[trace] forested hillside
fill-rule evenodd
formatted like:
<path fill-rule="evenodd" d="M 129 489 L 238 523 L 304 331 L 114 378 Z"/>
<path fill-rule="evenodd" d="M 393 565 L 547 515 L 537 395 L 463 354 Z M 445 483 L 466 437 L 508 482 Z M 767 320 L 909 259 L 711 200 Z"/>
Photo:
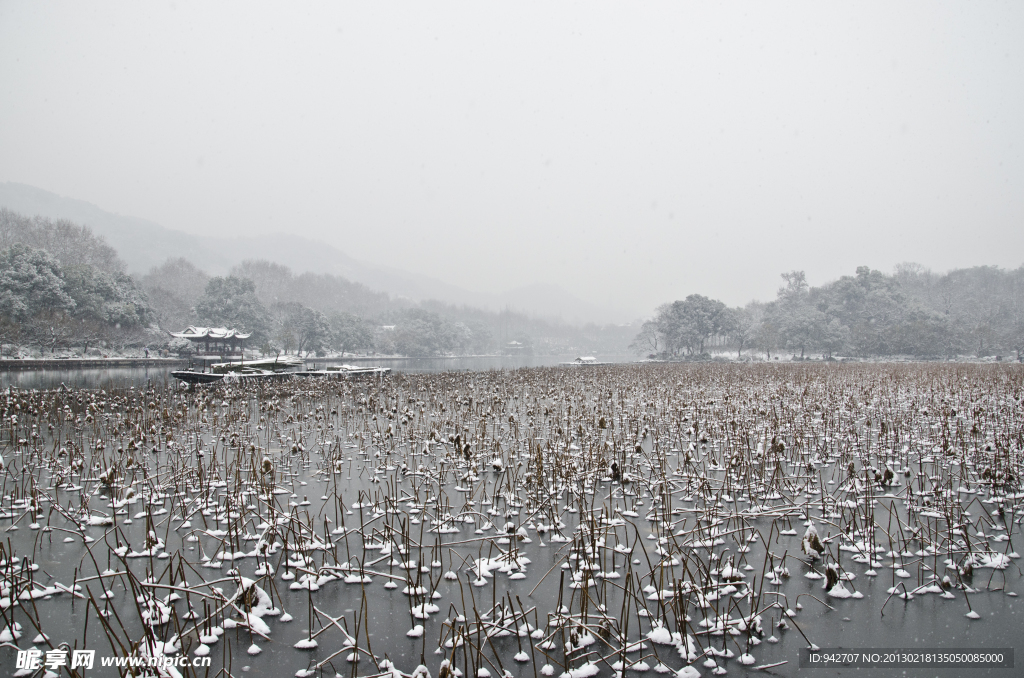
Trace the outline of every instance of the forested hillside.
<path fill-rule="evenodd" d="M 801 271 L 786 273 L 774 300 L 733 308 L 697 293 L 659 308 L 655 317 L 638 328 L 628 325 L 576 325 L 537 318 L 509 310 L 495 312 L 434 301 L 419 302 L 378 292 L 334 274 L 294 273 L 286 266 L 265 260 L 245 260 L 226 276 L 211 276 L 185 258 L 170 259 L 137 279 L 129 275 L 117 252 L 88 228 L 68 221 L 25 216 L 0 208 L 0 352 L 17 353 L 27 347 L 50 354 L 62 349 L 85 353 L 91 348 L 120 351 L 130 347 L 187 351 L 186 342 L 172 340 L 169 333 L 193 325 L 225 325 L 254 333 L 254 346 L 262 351 L 313 354 L 368 352 L 417 356 L 488 354 L 507 352 L 547 354 L 622 353 L 629 342 L 636 353 L 671 358 L 698 358 L 725 351 L 770 358 L 784 352 L 793 356 L 909 356 L 923 358 L 1009 354 L 1024 346 L 1024 268 L 973 267 L 938 274 L 913 264 L 902 265 L 891 275 L 862 266 L 852 275 L 812 288 Z"/>
<path fill-rule="evenodd" d="M 51 351 L 77 343 L 84 350 L 99 344 L 119 349 L 145 339 L 145 330 L 154 317 L 145 295 L 135 280 L 124 272 L 124 266 L 113 249 L 87 229 L 68 222 L 26 218 L 4 209 L 0 209 L 0 347 L 26 343 Z"/>
<path fill-rule="evenodd" d="M 256 333 L 254 339 L 263 350 L 323 354 L 333 352 L 368 352 L 416 356 L 487 354 L 510 352 L 565 354 L 581 352 L 623 353 L 636 327 L 561 324 L 511 311 L 494 312 L 435 301 L 418 302 L 381 293 L 335 275 L 306 273 L 295 275 L 288 267 L 264 260 L 245 261 L 226 276 L 211 278 L 184 259 L 176 259 L 155 268 L 141 280 L 161 325 L 169 330 L 193 324 L 226 324 Z"/>
<path fill-rule="evenodd" d="M 983 356 L 1018 354 L 1024 344 L 1024 267 L 1008 271 L 993 267 L 976 267 L 937 274 L 915 264 L 903 264 L 891 275 L 860 266 L 854 274 L 818 287 L 810 287 L 802 270 L 783 274 L 784 283 L 773 302 L 752 302 L 741 308 L 727 308 L 724 303 L 696 294 L 659 308 L 656 317 L 644 324 L 632 345 L 636 352 L 670 357 L 699 357 L 710 349 L 760 352 L 766 358 L 784 351 L 796 357 L 845 355 L 863 357 L 902 355 L 923 358 L 951 357 L 961 355 Z"/>
<path fill-rule="evenodd" d="M 466 354 L 521 353 L 568 354 L 580 352 L 622 353 L 636 329 L 629 326 L 574 325 L 538 319 L 512 311 L 493 312 L 434 301 L 418 302 L 375 291 L 337 275 L 310 273 L 294 274 L 287 266 L 264 260 L 246 260 L 223 276 L 210 276 L 186 258 L 171 258 L 137 279 L 125 273 L 127 268 L 115 250 L 88 228 L 65 220 L 26 217 L 0 208 L 0 352 L 17 354 L 27 349 L 52 354 L 61 350 L 84 354 L 91 348 L 120 351 L 129 347 L 188 352 L 189 343 L 169 337 L 189 325 L 223 325 L 254 333 L 254 346 L 263 351 L 314 354 L 365 352 L 419 356 Z"/>

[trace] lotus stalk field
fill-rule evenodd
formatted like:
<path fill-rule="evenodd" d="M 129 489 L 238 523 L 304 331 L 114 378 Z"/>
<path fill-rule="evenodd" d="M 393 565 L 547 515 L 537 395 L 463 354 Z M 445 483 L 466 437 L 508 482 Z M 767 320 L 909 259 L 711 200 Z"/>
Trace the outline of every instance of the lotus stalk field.
<path fill-rule="evenodd" d="M 972 646 L 1005 634 L 1021 579 L 1019 560 L 1024 442 L 1024 372 L 1019 365 L 908 364 L 778 365 L 752 363 L 612 365 L 390 375 L 359 381 L 312 379 L 160 388 L 5 390 L 1 395 L 0 666 L 13 666 L 16 650 L 93 649 L 108 656 L 211 657 L 210 667 L 175 664 L 147 670 L 159 675 L 371 676 L 460 678 L 566 676 L 795 674 L 797 650 L 856 642 L 885 646 L 886 638 L 919 625 L 928 645 L 942 644 L 946 632 Z M 91 671 L 62 667 L 78 677 Z"/>

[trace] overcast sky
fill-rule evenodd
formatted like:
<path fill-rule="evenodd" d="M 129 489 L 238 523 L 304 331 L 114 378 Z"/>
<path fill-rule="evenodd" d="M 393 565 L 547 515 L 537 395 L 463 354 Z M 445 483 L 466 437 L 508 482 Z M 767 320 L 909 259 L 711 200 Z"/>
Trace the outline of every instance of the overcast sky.
<path fill-rule="evenodd" d="M 281 231 L 323 239 L 357 258 L 424 273 L 466 287 L 494 292 L 534 282 L 553 282 L 590 301 L 647 312 L 657 304 L 697 292 L 734 304 L 773 297 L 783 271 L 802 268 L 816 285 L 866 265 L 889 272 L 900 261 L 915 261 L 935 270 L 986 264 L 1017 268 L 1024 260 L 1024 2 L 740 3 L 253 3 L 0 2 L 0 180 L 25 183 L 192 233 L 235 235 Z"/>

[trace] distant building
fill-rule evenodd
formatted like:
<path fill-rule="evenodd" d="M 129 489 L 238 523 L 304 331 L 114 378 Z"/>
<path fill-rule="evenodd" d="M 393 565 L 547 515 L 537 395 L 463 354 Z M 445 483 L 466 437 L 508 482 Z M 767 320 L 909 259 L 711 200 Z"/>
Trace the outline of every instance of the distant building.
<path fill-rule="evenodd" d="M 518 355 L 523 353 L 525 348 L 523 342 L 513 341 L 508 342 L 505 347 L 504 352 L 507 355 Z"/>
<path fill-rule="evenodd" d="M 175 337 L 189 340 L 196 349 L 197 354 L 227 356 L 241 356 L 246 341 L 252 333 L 241 333 L 236 330 L 222 327 L 199 327 L 191 326 L 181 332 L 171 332 L 170 334 Z"/>

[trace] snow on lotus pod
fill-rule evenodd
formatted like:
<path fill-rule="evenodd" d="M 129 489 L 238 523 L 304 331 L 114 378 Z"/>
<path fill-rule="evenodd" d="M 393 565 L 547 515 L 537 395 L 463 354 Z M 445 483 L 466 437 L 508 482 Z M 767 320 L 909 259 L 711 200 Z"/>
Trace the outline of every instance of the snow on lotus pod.
<path fill-rule="evenodd" d="M 724 581 L 739 581 L 746 577 L 738 568 L 734 567 L 732 558 L 730 556 L 720 573 L 720 578 Z"/>
<path fill-rule="evenodd" d="M 598 674 L 600 670 L 597 664 L 592 662 L 588 662 L 576 668 L 563 673 L 559 678 L 589 678 Z"/>
<path fill-rule="evenodd" d="M 815 526 L 812 522 L 807 528 L 803 537 L 801 545 L 803 552 L 813 559 L 821 556 L 825 550 L 821 542 Z"/>
<path fill-rule="evenodd" d="M 648 639 L 657 644 L 668 645 L 674 644 L 671 632 L 661 624 L 659 622 L 647 635 Z"/>
<path fill-rule="evenodd" d="M 832 597 L 843 599 L 852 597 L 853 593 L 846 589 L 842 583 L 837 583 L 836 585 L 827 591 L 827 594 Z"/>

